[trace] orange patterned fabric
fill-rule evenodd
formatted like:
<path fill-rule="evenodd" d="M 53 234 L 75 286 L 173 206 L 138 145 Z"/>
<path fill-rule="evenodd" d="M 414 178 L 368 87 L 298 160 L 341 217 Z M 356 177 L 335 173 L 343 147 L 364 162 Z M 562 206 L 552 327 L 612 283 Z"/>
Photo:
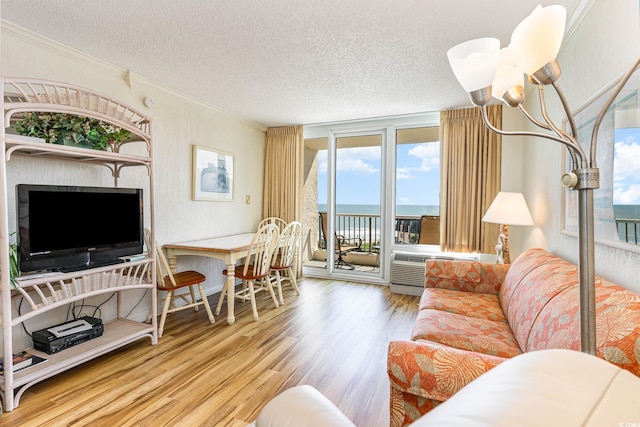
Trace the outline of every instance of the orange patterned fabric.
<path fill-rule="evenodd" d="M 596 355 L 640 377 L 640 296 L 609 282 L 596 278 Z M 577 285 L 567 289 L 555 297 L 552 304 L 547 305 L 541 312 L 533 326 L 527 346 L 527 351 L 555 348 L 566 348 L 580 350 L 579 330 L 580 330 L 579 308 L 576 302 L 579 298 L 579 289 Z"/>
<path fill-rule="evenodd" d="M 387 365 L 391 388 L 391 427 L 406 426 L 448 398 L 473 379 L 505 360 L 523 352 L 555 348 L 580 349 L 579 328 L 579 291 L 577 266 L 541 249 L 529 249 L 509 266 L 475 262 L 427 260 L 425 286 L 411 340 L 390 342 Z M 596 342 L 597 356 L 640 376 L 640 295 L 596 277 Z"/>
<path fill-rule="evenodd" d="M 425 271 L 426 279 L 425 288 L 439 288 L 471 292 L 497 294 L 500 287 L 504 279 L 509 266 L 504 264 L 490 264 L 468 261 L 428 260 L 427 259 Z"/>
<path fill-rule="evenodd" d="M 419 418 L 443 402 L 432 399 L 426 399 L 410 393 L 405 393 L 392 387 L 390 395 L 390 414 L 391 418 L 390 427 L 396 427 L 405 426 L 412 423 Z"/>
<path fill-rule="evenodd" d="M 504 322 L 507 322 L 499 302 L 498 296 L 494 294 L 470 293 L 466 293 L 463 298 L 459 297 L 461 292 L 447 289 L 433 288 L 426 288 L 423 293 L 420 301 L 418 310 L 426 309 L 430 308 L 482 319 Z"/>
<path fill-rule="evenodd" d="M 509 313 L 507 317 L 509 323 L 518 342 L 522 348 L 526 348 L 532 326 L 538 317 L 542 309 L 548 304 L 555 305 L 554 297 L 566 288 L 577 285 L 578 279 L 576 266 L 565 261 L 548 263 L 531 271 L 514 292 L 505 311 Z"/>
<path fill-rule="evenodd" d="M 411 337 L 412 341 L 427 340 L 464 350 L 472 351 L 500 357 L 508 358 L 523 353 L 518 345 L 509 326 L 506 322 L 499 322 L 430 309 L 419 310 Z"/>
<path fill-rule="evenodd" d="M 531 271 L 551 262 L 564 262 L 560 258 L 539 248 L 535 248 L 527 251 L 520 255 L 510 266 L 508 271 L 505 276 L 504 285 L 500 287 L 499 295 L 502 307 L 505 314 L 508 318 L 509 310 L 509 302 L 514 292 Z"/>
<path fill-rule="evenodd" d="M 389 344 L 387 368 L 391 387 L 391 426 L 396 427 L 408 425 L 427 412 L 435 407 L 437 403 L 446 400 L 475 378 L 507 359 L 479 353 L 466 351 L 427 341 L 393 341 Z"/>

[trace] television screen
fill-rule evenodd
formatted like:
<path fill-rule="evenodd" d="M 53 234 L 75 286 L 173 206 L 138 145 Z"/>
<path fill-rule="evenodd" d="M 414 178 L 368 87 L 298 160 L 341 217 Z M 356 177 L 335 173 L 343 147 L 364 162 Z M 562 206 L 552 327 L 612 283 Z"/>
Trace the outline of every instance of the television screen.
<path fill-rule="evenodd" d="M 122 262 L 119 258 L 143 252 L 143 204 L 142 189 L 18 184 L 17 190 L 19 266 L 22 272 L 46 270 L 70 271 Z"/>

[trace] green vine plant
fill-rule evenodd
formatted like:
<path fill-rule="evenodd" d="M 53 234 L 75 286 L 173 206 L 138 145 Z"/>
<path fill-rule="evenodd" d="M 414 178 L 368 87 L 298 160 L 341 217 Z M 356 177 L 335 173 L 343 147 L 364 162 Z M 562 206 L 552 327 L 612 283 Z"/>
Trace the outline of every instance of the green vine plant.
<path fill-rule="evenodd" d="M 10 274 L 10 282 L 13 287 L 17 289 L 18 282 L 17 279 L 21 274 L 19 269 L 18 256 L 18 246 L 17 242 L 9 243 L 9 256 L 10 266 L 9 270 Z M 15 236 L 15 232 L 9 236 Z"/>
<path fill-rule="evenodd" d="M 14 122 L 14 128 L 18 134 L 44 139 L 49 143 L 63 143 L 65 139 L 75 145 L 88 146 L 93 149 L 105 151 L 117 151 L 120 144 L 132 136 L 131 132 L 125 129 L 119 128 L 95 118 L 87 117 L 66 113 L 40 112 L 26 112 L 22 117 Z"/>

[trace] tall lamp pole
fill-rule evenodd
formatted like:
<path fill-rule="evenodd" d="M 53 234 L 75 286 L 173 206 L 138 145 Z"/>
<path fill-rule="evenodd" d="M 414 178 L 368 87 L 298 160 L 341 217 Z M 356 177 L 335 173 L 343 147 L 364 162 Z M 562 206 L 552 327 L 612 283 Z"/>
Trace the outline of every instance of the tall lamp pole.
<path fill-rule="evenodd" d="M 589 157 L 577 140 L 577 132 L 574 118 L 570 111 L 567 101 L 557 81 L 561 73 L 560 67 L 556 59 L 563 37 L 566 19 L 566 10 L 563 6 L 555 5 L 546 7 L 539 6 L 514 29 L 509 46 L 501 49 L 497 39 L 487 38 L 471 40 L 452 47 L 448 52 L 450 64 L 458 80 L 468 93 L 473 104 L 480 107 L 485 125 L 492 131 L 501 135 L 541 137 L 559 142 L 567 148 L 572 162 L 571 171 L 562 175 L 562 185 L 577 191 L 578 199 L 579 286 L 580 296 L 580 346 L 582 352 L 596 355 L 595 296 L 595 286 L 594 201 L 593 190 L 599 188 L 599 171 L 596 160 L 596 151 L 598 131 L 607 111 L 628 80 L 640 65 L 640 57 L 620 80 L 598 115 L 592 131 Z M 491 101 L 492 96 L 521 111 L 530 122 L 548 132 L 504 131 L 496 128 L 487 120 L 486 105 Z M 553 86 L 567 117 L 572 133 L 561 130 L 548 116 L 544 96 L 544 88 L 547 84 Z M 531 84 L 537 85 L 543 122 L 536 120 L 524 107 L 524 78 L 525 74 Z"/>

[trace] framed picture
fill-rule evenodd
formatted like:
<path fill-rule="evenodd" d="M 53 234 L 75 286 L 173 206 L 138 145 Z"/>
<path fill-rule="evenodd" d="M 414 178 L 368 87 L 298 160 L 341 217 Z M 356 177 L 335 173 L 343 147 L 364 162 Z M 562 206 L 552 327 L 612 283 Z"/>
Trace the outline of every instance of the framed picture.
<path fill-rule="evenodd" d="M 192 160 L 193 177 L 192 178 L 192 200 L 227 201 L 232 201 L 234 190 L 234 156 L 228 153 L 225 153 L 201 146 L 193 145 Z"/>
<path fill-rule="evenodd" d="M 625 86 L 608 109 L 600 126 L 597 138 L 596 162 L 600 172 L 600 187 L 594 191 L 594 237 L 596 242 L 635 252 L 640 252 L 639 240 L 640 220 L 640 177 L 637 172 L 640 165 L 640 74 L 636 73 Z M 578 136 L 578 141 L 588 157 L 592 132 L 597 116 L 612 92 L 616 79 L 599 91 L 574 113 Z M 568 235 L 577 236 L 578 224 L 577 214 L 578 208 L 577 192 L 570 189 L 563 189 L 562 196 L 562 232 Z M 564 167 L 567 172 L 573 168 L 564 149 Z M 566 122 L 564 130 L 569 130 Z"/>

